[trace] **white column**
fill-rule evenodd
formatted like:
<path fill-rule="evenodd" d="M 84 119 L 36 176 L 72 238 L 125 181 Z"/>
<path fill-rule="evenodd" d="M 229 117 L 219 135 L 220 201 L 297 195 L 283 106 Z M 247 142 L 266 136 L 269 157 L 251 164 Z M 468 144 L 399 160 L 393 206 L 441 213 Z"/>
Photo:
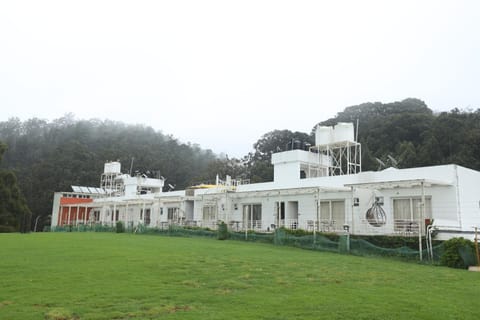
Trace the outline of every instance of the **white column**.
<path fill-rule="evenodd" d="M 76 218 L 75 225 L 78 225 L 79 216 L 80 212 L 80 207 L 78 204 L 77 207 Z"/>
<path fill-rule="evenodd" d="M 129 215 L 129 208 L 128 203 L 127 201 L 125 208 L 125 224 L 126 226 L 124 227 L 128 227 Z"/>
<path fill-rule="evenodd" d="M 142 222 L 144 226 L 145 224 L 145 220 L 146 222 L 145 215 L 146 215 L 145 208 L 145 200 L 143 203 L 142 210 L 143 214 L 142 212 Z"/>
<path fill-rule="evenodd" d="M 59 205 L 59 210 L 58 215 L 56 223 L 55 221 L 56 226 L 59 226 L 61 222 L 62 224 L 63 222 L 63 206 L 61 205 Z M 53 216 L 52 219 L 53 221 Z"/>

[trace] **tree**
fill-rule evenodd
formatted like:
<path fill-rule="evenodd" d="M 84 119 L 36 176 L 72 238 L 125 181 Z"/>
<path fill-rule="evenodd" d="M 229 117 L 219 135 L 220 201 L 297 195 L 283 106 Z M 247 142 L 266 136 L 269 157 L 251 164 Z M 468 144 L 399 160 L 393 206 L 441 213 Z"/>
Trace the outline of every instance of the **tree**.
<path fill-rule="evenodd" d="M 12 232 L 16 231 L 27 232 L 30 230 L 30 221 L 31 215 L 25 200 L 17 184 L 17 180 L 15 175 L 11 170 L 0 169 L 0 232 Z M 0 142 L 0 163 L 7 148 L 6 145 Z"/>
<path fill-rule="evenodd" d="M 214 183 L 216 178 L 217 173 L 223 180 L 227 175 L 235 179 L 247 179 L 247 168 L 242 160 L 235 158 L 230 158 L 226 156 L 217 159 L 211 162 L 207 167 L 203 173 L 191 180 L 191 185 L 194 185 L 202 183 Z"/>
<path fill-rule="evenodd" d="M 414 167 L 417 160 L 417 156 L 416 152 L 415 147 L 411 141 L 405 141 L 398 144 L 397 150 L 399 167 L 402 168 L 410 168 Z"/>

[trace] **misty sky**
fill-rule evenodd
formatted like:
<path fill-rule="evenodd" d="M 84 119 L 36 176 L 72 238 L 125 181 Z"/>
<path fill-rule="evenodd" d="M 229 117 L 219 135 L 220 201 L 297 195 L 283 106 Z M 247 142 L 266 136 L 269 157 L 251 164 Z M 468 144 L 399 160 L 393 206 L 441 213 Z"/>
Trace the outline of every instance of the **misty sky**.
<path fill-rule="evenodd" d="M 423 99 L 431 109 L 440 111 L 455 108 L 480 108 L 480 1 L 206 1 L 20 1 L 0 1 L 0 122 L 14 116 L 24 120 L 34 117 L 52 120 L 72 111 L 78 119 L 97 118 L 144 124 L 176 137 L 231 156 L 244 156 L 263 133 L 276 129 L 309 132 L 316 123 L 331 117 L 348 106 L 368 102 L 390 102 L 412 97 Z"/>

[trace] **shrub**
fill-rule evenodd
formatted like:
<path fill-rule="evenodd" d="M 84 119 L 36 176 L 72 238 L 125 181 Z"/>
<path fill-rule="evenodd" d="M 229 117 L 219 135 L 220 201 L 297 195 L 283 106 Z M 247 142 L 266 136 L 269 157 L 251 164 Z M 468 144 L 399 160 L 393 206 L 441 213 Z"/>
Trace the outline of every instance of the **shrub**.
<path fill-rule="evenodd" d="M 14 227 L 13 226 L 1 225 L 0 226 L 0 233 L 9 233 L 14 232 L 16 231 Z"/>
<path fill-rule="evenodd" d="M 121 221 L 117 221 L 116 224 L 116 233 L 121 233 L 125 232 L 125 228 L 123 222 Z"/>
<path fill-rule="evenodd" d="M 282 229 L 284 232 L 286 234 L 299 237 L 313 234 L 313 232 L 304 230 L 302 229 L 291 229 L 283 227 L 278 228 L 276 229 Z"/>
<path fill-rule="evenodd" d="M 219 240 L 224 240 L 228 239 L 229 236 L 227 224 L 226 226 L 225 222 L 221 221 L 218 225 L 218 236 L 217 236 Z"/>
<path fill-rule="evenodd" d="M 442 255 L 440 259 L 440 264 L 446 266 L 453 268 L 457 268 L 466 269 L 470 265 L 474 264 L 475 255 L 474 252 L 475 248 L 473 242 L 468 240 L 462 237 L 460 238 L 453 238 L 444 242 L 444 250 Z"/>

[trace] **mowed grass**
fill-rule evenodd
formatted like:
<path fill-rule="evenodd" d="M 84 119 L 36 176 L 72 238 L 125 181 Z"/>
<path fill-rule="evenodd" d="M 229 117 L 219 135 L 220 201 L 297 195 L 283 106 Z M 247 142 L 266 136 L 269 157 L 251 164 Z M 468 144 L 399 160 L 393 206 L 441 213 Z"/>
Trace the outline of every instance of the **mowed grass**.
<path fill-rule="evenodd" d="M 0 234 L 0 319 L 478 319 L 480 315 L 480 273 L 374 258 L 358 257 L 254 243 L 197 238 L 186 238 L 104 233 L 39 233 L 35 234 Z"/>

